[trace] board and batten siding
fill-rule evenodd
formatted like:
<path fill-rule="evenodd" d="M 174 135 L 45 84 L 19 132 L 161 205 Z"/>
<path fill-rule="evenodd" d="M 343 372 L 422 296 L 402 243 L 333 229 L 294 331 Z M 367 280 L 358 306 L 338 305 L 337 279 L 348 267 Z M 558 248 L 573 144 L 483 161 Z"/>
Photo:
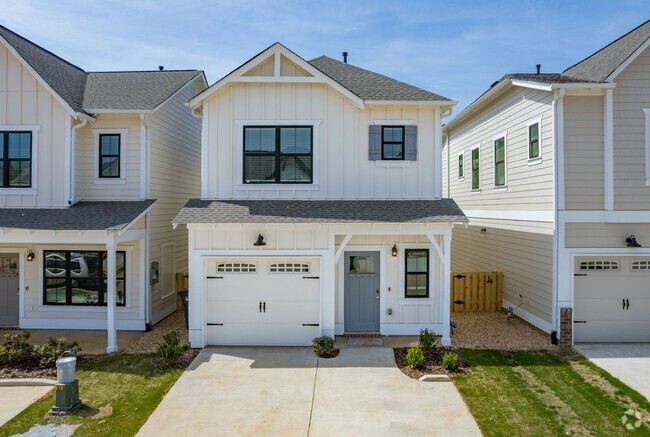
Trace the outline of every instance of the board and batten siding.
<path fill-rule="evenodd" d="M 602 96 L 565 96 L 564 101 L 564 150 L 565 210 L 604 210 L 604 104 Z"/>
<path fill-rule="evenodd" d="M 77 130 L 76 137 L 76 168 L 77 200 L 137 200 L 141 198 L 140 193 L 140 120 L 138 114 L 99 114 L 94 122 L 90 122 L 84 127 Z M 94 129 L 103 129 L 102 133 L 108 133 L 112 130 L 118 131 L 124 129 L 128 130 L 126 137 L 126 144 L 121 147 L 122 154 L 121 159 L 125 159 L 125 176 L 123 180 L 117 181 L 112 179 L 104 180 L 99 180 L 95 178 L 98 168 L 98 156 L 95 149 L 95 138 Z"/>
<path fill-rule="evenodd" d="M 452 271 L 459 272 L 499 271 L 504 273 L 504 300 L 514 307 L 521 305 L 520 309 L 550 324 L 552 316 L 553 241 L 552 229 L 545 229 L 540 232 L 524 232 L 486 226 L 486 232 L 481 234 L 481 228 L 485 226 L 482 222 L 480 226 L 470 225 L 466 229 L 458 226 L 453 229 L 452 250 Z M 539 326 L 542 330 L 547 327 Z"/>
<path fill-rule="evenodd" d="M 650 126 L 645 126 L 645 115 L 642 108 L 650 108 L 650 49 L 647 49 L 634 60 L 615 80 L 616 86 L 613 91 L 614 135 L 614 205 L 616 210 L 650 210 L 650 188 L 645 185 L 646 178 L 645 165 L 647 158 L 645 151 L 645 132 Z"/>
<path fill-rule="evenodd" d="M 65 166 L 66 128 L 71 122 L 71 118 L 62 105 L 39 82 L 4 45 L 0 45 L 0 131 L 5 126 L 38 126 L 37 143 L 32 144 L 32 165 L 36 165 L 36 188 L 32 190 L 26 189 L 0 189 L 0 207 L 57 207 L 68 206 L 65 197 Z M 23 192 L 30 191 L 26 194 L 15 194 L 19 191 Z M 31 182 L 34 186 L 34 177 Z"/>
<path fill-rule="evenodd" d="M 553 138 L 552 93 L 544 91 L 518 87 L 513 87 L 470 119 L 446 130 L 449 151 L 445 150 L 446 170 L 445 178 L 448 182 L 448 190 L 445 197 L 452 197 L 463 210 L 510 210 L 553 211 Z M 494 137 L 506 133 L 506 166 L 507 188 L 494 186 Z M 530 165 L 528 158 L 528 123 L 540 119 L 541 155 L 541 162 Z M 474 147 L 480 144 L 480 191 L 472 191 L 472 171 L 471 152 Z M 458 155 L 464 151 L 464 178 L 458 179 Z"/>
<path fill-rule="evenodd" d="M 191 84 L 183 89 L 148 119 L 150 150 L 150 174 L 149 189 L 151 198 L 157 199 L 156 205 L 148 216 L 150 233 L 149 240 L 149 262 L 158 262 L 162 270 L 162 244 L 174 243 L 174 273 L 188 271 L 188 234 L 185 226 L 180 226 L 174 230 L 171 221 L 189 199 L 200 197 L 201 120 L 193 116 L 185 104 L 194 94 L 194 88 Z M 151 287 L 152 325 L 177 309 L 177 303 L 175 281 L 172 290 L 161 290 L 162 280 Z"/>
<path fill-rule="evenodd" d="M 237 199 L 286 198 L 291 199 L 336 199 L 433 198 L 435 183 L 442 175 L 435 175 L 434 156 L 434 109 L 427 107 L 369 107 L 361 111 L 337 91 L 325 85 L 314 84 L 240 83 L 228 86 L 206 99 L 203 109 L 204 122 L 210 127 L 205 129 L 207 170 L 204 175 L 207 192 L 202 193 L 202 198 Z M 242 182 L 242 159 L 241 128 L 248 121 L 270 120 L 309 120 L 318 121 L 317 178 L 313 185 L 266 185 L 262 187 Z M 370 161 L 368 155 L 368 127 L 375 120 L 409 120 L 418 127 L 418 160 L 388 165 L 379 161 Z"/>
<path fill-rule="evenodd" d="M 650 223 L 565 223 L 565 246 L 568 248 L 620 248 L 623 253 L 632 250 L 626 247 L 626 238 L 633 234 L 639 243 L 644 247 L 650 244 Z"/>

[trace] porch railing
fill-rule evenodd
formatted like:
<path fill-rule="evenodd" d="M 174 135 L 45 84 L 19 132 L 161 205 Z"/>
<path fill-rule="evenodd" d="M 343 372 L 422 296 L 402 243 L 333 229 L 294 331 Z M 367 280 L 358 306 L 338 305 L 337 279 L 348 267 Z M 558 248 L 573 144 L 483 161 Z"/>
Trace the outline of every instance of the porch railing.
<path fill-rule="evenodd" d="M 451 272 L 451 288 L 450 292 L 451 298 L 451 312 L 477 312 L 498 311 L 502 311 L 503 289 L 503 272 Z"/>

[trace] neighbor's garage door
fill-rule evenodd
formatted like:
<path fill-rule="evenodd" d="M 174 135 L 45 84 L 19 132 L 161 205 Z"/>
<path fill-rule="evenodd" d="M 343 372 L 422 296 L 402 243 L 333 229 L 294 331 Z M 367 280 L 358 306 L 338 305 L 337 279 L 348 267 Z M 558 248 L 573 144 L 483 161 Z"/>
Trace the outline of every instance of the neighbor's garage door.
<path fill-rule="evenodd" d="M 574 342 L 650 342 L 650 257 L 637 258 L 621 257 L 592 257 L 577 259 L 574 280 Z"/>
<path fill-rule="evenodd" d="M 313 338 L 319 336 L 320 330 L 319 326 L 320 264 L 319 259 L 304 259 L 298 258 L 286 259 L 261 258 L 257 259 L 206 259 L 207 307 L 207 344 L 214 345 L 310 346 Z"/>

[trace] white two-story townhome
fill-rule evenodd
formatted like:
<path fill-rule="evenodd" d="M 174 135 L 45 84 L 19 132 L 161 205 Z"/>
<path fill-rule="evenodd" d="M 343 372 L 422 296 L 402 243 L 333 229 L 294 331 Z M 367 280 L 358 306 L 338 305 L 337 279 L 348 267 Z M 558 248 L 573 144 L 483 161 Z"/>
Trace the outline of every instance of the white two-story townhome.
<path fill-rule="evenodd" d="M 500 79 L 445 127 L 445 194 L 458 202 L 470 220 L 468 228 L 455 227 L 452 251 L 452 267 L 458 271 L 493 270 L 505 272 L 504 306 L 514 308 L 516 314 L 536 326 L 559 337 L 560 344 L 570 345 L 574 342 L 648 342 L 650 336 L 650 21 L 637 28 L 560 74 L 509 74 Z"/>
<path fill-rule="evenodd" d="M 449 278 L 452 223 L 466 220 L 454 201 L 442 198 L 442 142 L 441 119 L 448 114 L 455 103 L 447 98 L 325 56 L 307 61 L 278 43 L 257 55 L 192 99 L 189 106 L 203 119 L 201 199 L 190 200 L 173 222 L 189 228 L 190 338 L 192 346 L 221 345 L 309 345 L 314 336 L 364 332 L 389 335 L 418 334 L 422 327 L 441 333 L 444 343 L 449 344 Z"/>
<path fill-rule="evenodd" d="M 177 308 L 174 273 L 187 269 L 186 231 L 172 229 L 170 221 L 187 199 L 199 193 L 201 124 L 184 104 L 207 85 L 201 71 L 86 72 L 0 25 L 0 324 L 22 328 L 75 329 L 108 329 L 108 352 L 117 350 L 116 330 L 145 330 Z"/>

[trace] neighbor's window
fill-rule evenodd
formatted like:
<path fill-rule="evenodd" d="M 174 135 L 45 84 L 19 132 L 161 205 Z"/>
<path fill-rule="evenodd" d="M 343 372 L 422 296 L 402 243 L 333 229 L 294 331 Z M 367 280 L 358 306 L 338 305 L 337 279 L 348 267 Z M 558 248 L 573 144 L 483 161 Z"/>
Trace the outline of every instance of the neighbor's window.
<path fill-rule="evenodd" d="M 534 123 L 528 126 L 528 155 L 529 159 L 534 159 L 540 157 L 539 126 L 539 122 Z"/>
<path fill-rule="evenodd" d="M 460 179 L 464 178 L 464 153 L 462 153 L 458 155 L 458 178 Z"/>
<path fill-rule="evenodd" d="M 429 249 L 405 249 L 405 297 L 410 298 L 427 298 L 429 295 Z"/>
<path fill-rule="evenodd" d="M 472 150 L 471 154 L 472 176 L 472 190 L 480 190 L 480 149 L 481 148 L 477 147 Z"/>
<path fill-rule="evenodd" d="M 280 183 L 286 184 L 297 183 L 313 183 L 313 128 L 309 126 L 282 127 L 264 126 L 262 127 L 244 127 L 244 145 L 243 182 L 247 184 Z"/>
<path fill-rule="evenodd" d="M 30 188 L 32 185 L 32 132 L 0 132 L 0 187 L 7 188 Z"/>
<path fill-rule="evenodd" d="M 44 304 L 49 305 L 82 305 L 101 306 L 107 304 L 107 253 L 103 251 L 44 251 Z M 125 252 L 116 252 L 116 306 L 125 306 Z"/>
<path fill-rule="evenodd" d="M 404 152 L 404 126 L 382 126 L 382 160 L 404 160 L 405 155 Z"/>
<path fill-rule="evenodd" d="M 494 141 L 494 183 L 496 187 L 501 187 L 506 185 L 506 181 L 505 142 L 505 137 L 501 137 Z"/>
<path fill-rule="evenodd" d="M 99 178 L 120 178 L 120 148 L 121 134 L 99 134 Z"/>

